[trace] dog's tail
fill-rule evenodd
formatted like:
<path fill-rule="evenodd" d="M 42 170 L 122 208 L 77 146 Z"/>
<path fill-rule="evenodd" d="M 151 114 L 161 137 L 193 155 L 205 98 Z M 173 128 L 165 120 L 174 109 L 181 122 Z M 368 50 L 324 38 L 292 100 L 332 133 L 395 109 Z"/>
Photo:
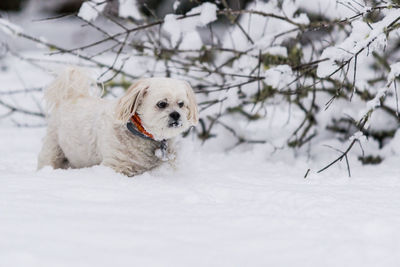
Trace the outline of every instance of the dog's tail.
<path fill-rule="evenodd" d="M 88 97 L 92 95 L 91 89 L 95 89 L 98 90 L 96 83 L 97 82 L 90 77 L 86 70 L 76 67 L 69 67 L 61 73 L 58 76 L 46 89 L 44 93 L 44 97 L 46 104 L 48 113 L 55 109 L 63 102 L 67 100 L 71 100 L 83 97 Z"/>

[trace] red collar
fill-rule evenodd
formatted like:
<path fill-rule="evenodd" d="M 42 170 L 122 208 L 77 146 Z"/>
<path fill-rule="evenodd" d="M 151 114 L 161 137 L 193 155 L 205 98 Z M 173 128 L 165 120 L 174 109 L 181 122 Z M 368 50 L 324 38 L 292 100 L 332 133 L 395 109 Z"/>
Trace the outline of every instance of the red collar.
<path fill-rule="evenodd" d="M 135 113 L 134 116 L 131 117 L 131 121 L 136 127 L 139 132 L 152 139 L 154 139 L 153 135 L 146 131 L 143 126 L 141 122 L 141 120 L 137 113 Z"/>

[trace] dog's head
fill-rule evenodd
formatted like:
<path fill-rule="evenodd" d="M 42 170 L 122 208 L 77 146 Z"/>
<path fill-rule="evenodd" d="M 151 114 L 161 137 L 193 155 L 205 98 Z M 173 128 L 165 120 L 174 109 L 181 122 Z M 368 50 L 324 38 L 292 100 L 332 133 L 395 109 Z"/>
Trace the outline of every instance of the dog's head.
<path fill-rule="evenodd" d="M 156 140 L 168 139 L 176 136 L 198 123 L 198 110 L 194 93 L 191 87 L 187 82 L 170 78 L 149 78 L 142 79 L 131 85 L 124 96 L 118 101 L 116 112 L 117 120 L 123 123 L 127 123 L 136 112 L 141 120 L 143 126 L 147 131 L 153 135 Z"/>

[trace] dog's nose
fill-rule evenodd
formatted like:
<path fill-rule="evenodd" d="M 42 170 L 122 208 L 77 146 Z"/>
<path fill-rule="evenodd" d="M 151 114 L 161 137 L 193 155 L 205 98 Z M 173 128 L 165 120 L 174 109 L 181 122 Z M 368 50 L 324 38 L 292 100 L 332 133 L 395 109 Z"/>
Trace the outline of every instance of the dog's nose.
<path fill-rule="evenodd" d="M 175 111 L 169 114 L 169 115 L 172 119 L 176 121 L 180 118 L 180 114 L 177 112 Z"/>

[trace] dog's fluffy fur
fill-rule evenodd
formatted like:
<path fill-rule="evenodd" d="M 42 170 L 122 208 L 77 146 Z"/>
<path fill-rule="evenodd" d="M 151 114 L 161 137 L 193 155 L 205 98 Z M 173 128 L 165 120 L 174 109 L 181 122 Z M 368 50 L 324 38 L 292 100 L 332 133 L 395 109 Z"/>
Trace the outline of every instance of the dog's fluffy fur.
<path fill-rule="evenodd" d="M 162 160 L 154 154 L 160 144 L 156 141 L 150 140 L 134 135 L 127 129 L 126 124 L 134 114 L 138 114 L 146 131 L 152 134 L 155 140 L 167 140 L 168 146 L 168 153 L 174 154 L 172 139 L 187 130 L 198 122 L 198 113 L 195 96 L 189 84 L 183 81 L 169 78 L 152 78 L 142 79 L 133 84 L 119 100 L 106 100 L 92 94 L 91 91 L 96 85 L 83 70 L 71 67 L 59 76 L 47 89 L 44 96 L 48 110 L 48 124 L 47 133 L 38 160 L 38 168 L 49 165 L 55 168 L 79 168 L 102 164 L 108 166 L 121 173 L 131 176 L 145 172 L 161 164 Z M 177 120 L 173 120 L 170 115 L 173 112 L 178 112 L 181 117 Z M 157 105 L 161 101 L 167 103 L 167 107 L 161 108 Z"/>

